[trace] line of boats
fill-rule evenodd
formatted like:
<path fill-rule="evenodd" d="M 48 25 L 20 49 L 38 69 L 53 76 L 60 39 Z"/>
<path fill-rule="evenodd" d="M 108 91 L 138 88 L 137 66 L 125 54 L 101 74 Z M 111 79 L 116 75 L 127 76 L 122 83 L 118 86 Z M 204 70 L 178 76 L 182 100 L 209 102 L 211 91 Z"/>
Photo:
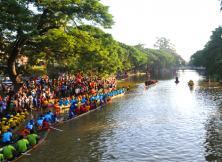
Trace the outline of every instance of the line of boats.
<path fill-rule="evenodd" d="M 64 117 L 58 120 L 60 121 L 55 124 L 49 126 L 51 127 L 46 129 L 42 129 L 40 132 L 37 128 L 36 131 L 34 133 L 39 135 L 40 137 L 40 139 L 39 139 L 37 144 L 33 146 L 28 148 L 26 152 L 22 153 L 20 156 L 16 157 L 12 160 L 7 160 L 7 162 L 14 162 L 20 159 L 26 155 L 30 155 L 31 154 L 27 154 L 30 152 L 42 143 L 49 133 L 50 132 L 50 128 L 54 129 L 57 129 L 53 127 L 55 127 L 63 124 L 76 119 L 91 112 L 101 108 L 101 106 L 98 107 L 92 110 L 87 112 L 74 117 L 75 118 L 68 119 L 65 117 Z M 21 128 L 23 124 L 20 124 L 17 128 L 13 130 L 14 131 L 10 133 L 14 133 L 13 134 L 19 130 L 21 130 Z M 124 95 L 126 91 L 125 92 L 112 97 L 110 101 L 108 102 L 106 103 L 108 103 L 113 99 Z M 16 146 L 17 142 L 20 139 L 18 138 L 17 138 L 12 142 L 11 143 L 12 146 Z M 27 120 L 27 121 L 30 120 L 30 116 Z M 0 146 L 4 146 L 2 145 L 0 145 Z"/>

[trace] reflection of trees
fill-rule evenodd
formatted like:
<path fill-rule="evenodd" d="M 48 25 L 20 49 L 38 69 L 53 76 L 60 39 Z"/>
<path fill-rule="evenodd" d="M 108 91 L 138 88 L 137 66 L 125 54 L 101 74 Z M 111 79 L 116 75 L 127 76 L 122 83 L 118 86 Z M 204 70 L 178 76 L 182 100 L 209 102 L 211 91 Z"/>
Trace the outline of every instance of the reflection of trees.
<path fill-rule="evenodd" d="M 206 140 L 203 144 L 205 148 L 205 157 L 206 161 L 221 161 L 222 157 L 222 124 L 221 126 L 222 116 L 221 111 L 219 110 L 218 111 L 209 116 L 205 124 L 206 133 L 205 138 L 206 136 Z M 222 107 L 222 104 L 218 97 L 219 95 L 220 97 L 221 93 L 219 90 L 211 89 L 213 90 L 207 90 L 201 91 L 202 95 L 206 95 L 207 99 L 206 101 L 210 102 L 209 105 L 219 105 L 218 108 Z"/>

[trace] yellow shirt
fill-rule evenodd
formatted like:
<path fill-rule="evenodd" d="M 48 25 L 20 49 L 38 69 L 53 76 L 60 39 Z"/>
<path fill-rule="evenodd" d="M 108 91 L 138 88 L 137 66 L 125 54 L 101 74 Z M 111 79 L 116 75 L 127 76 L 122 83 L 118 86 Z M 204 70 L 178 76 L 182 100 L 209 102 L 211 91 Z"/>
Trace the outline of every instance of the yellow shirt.
<path fill-rule="evenodd" d="M 97 105 L 98 108 L 100 106 L 100 104 L 97 100 L 96 106 Z"/>
<path fill-rule="evenodd" d="M 109 95 L 107 98 L 107 101 L 110 101 L 111 99 L 111 97 Z"/>
<path fill-rule="evenodd" d="M 7 125 L 3 125 L 2 128 L 2 133 L 6 133 L 10 127 Z"/>
<path fill-rule="evenodd" d="M 91 106 L 87 106 L 85 107 L 87 112 L 89 111 L 90 107 Z"/>
<path fill-rule="evenodd" d="M 2 121 L 1 124 L 1 126 L 5 125 L 5 121 Z"/>
<path fill-rule="evenodd" d="M 16 124 L 15 120 L 11 120 L 10 122 L 9 120 L 10 127 L 16 126 Z"/>
<path fill-rule="evenodd" d="M 44 101 L 43 104 L 43 106 L 47 106 L 48 102 L 49 101 Z"/>

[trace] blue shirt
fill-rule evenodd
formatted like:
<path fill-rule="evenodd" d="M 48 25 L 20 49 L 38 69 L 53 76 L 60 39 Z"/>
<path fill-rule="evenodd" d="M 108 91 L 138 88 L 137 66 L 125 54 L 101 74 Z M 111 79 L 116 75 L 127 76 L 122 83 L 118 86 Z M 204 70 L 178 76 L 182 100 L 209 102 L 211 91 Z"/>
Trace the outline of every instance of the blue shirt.
<path fill-rule="evenodd" d="M 69 102 L 68 100 L 65 100 L 65 106 L 68 106 Z"/>
<path fill-rule="evenodd" d="M 51 119 L 53 115 L 54 115 L 51 111 L 49 114 L 51 117 Z"/>
<path fill-rule="evenodd" d="M 46 117 L 44 119 L 48 120 L 47 121 L 48 123 L 51 118 L 52 117 L 48 114 L 44 116 Z"/>
<path fill-rule="evenodd" d="M 56 123 L 56 117 L 52 117 L 53 122 Z"/>
<path fill-rule="evenodd" d="M 5 142 L 10 141 L 10 137 L 12 137 L 12 133 L 11 132 L 7 132 L 3 134 L 3 138 L 2 142 Z"/>
<path fill-rule="evenodd" d="M 37 121 L 37 125 L 41 124 L 39 125 L 43 126 L 43 121 L 44 120 L 40 119 Z"/>
<path fill-rule="evenodd" d="M 62 106 L 64 102 L 62 101 L 64 100 L 60 100 L 59 102 L 59 106 Z"/>
<path fill-rule="evenodd" d="M 73 104 L 70 106 L 70 110 L 74 110 L 75 108 L 75 104 Z"/>
<path fill-rule="evenodd" d="M 33 127 L 33 125 L 29 123 L 28 123 L 27 127 L 29 128 L 27 129 L 32 129 Z"/>

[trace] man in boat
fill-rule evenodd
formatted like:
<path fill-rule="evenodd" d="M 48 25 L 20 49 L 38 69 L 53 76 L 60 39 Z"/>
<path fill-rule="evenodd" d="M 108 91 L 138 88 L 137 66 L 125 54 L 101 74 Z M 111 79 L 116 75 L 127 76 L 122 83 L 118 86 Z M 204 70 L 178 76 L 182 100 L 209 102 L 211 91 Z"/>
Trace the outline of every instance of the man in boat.
<path fill-rule="evenodd" d="M 30 134 L 30 131 L 27 129 L 29 129 L 28 125 L 27 127 L 23 129 L 20 133 L 21 136 L 22 134 L 25 139 L 26 135 L 26 134 Z"/>
<path fill-rule="evenodd" d="M 31 130 L 35 128 L 33 126 L 34 122 L 35 121 L 31 120 L 30 121 L 27 125 L 28 129 Z"/>
<path fill-rule="evenodd" d="M 52 117 L 52 121 L 54 124 L 57 123 L 58 119 L 57 118 L 57 114 L 54 114 Z"/>
<path fill-rule="evenodd" d="M 127 88 L 127 91 L 131 90 L 130 89 L 130 84 Z"/>
<path fill-rule="evenodd" d="M 7 130 L 9 131 L 3 134 L 3 138 L 2 142 L 6 144 L 9 140 L 9 143 L 12 139 L 12 132 L 11 134 L 12 129 L 10 128 Z"/>
<path fill-rule="evenodd" d="M 30 130 L 30 135 L 27 136 L 27 138 L 29 142 L 30 146 L 33 146 L 37 144 L 38 142 L 39 137 L 38 136 L 37 134 L 34 134 L 34 130 Z"/>
<path fill-rule="evenodd" d="M 15 153 L 16 149 L 12 146 L 8 144 L 10 144 L 9 140 L 7 143 L 6 141 L 7 146 L 3 147 L 2 152 L 4 156 L 5 159 L 12 161 L 13 160 L 15 156 Z"/>
<path fill-rule="evenodd" d="M 0 160 L 1 162 L 5 162 L 6 160 L 5 158 L 4 160 L 4 155 L 2 154 L 0 154 Z"/>
<path fill-rule="evenodd" d="M 24 139 L 24 136 L 22 135 L 19 136 L 20 139 L 17 143 L 16 145 L 18 148 L 19 153 L 22 154 L 20 153 L 25 153 L 27 150 L 27 145 L 29 148 L 29 143 L 27 139 Z"/>
<path fill-rule="evenodd" d="M 48 111 L 44 118 L 45 120 L 46 118 L 47 122 L 51 121 L 51 116 L 49 114 L 51 113 L 49 112 Z"/>
<path fill-rule="evenodd" d="M 51 112 L 51 108 L 49 111 L 49 115 L 51 116 L 51 119 L 54 114 Z"/>
<path fill-rule="evenodd" d="M 6 133 L 10 127 L 9 126 L 7 121 L 2 127 L 2 133 Z"/>
<path fill-rule="evenodd" d="M 188 84 L 191 86 L 195 85 L 194 84 L 194 83 L 191 79 Z"/>
<path fill-rule="evenodd" d="M 176 77 L 176 82 L 178 82 L 178 77 Z"/>
<path fill-rule="evenodd" d="M 43 114 L 41 114 L 39 119 L 38 119 L 36 123 L 38 127 L 39 125 L 40 123 L 40 126 L 43 126 L 43 122 L 44 118 L 43 119 Z"/>
<path fill-rule="evenodd" d="M 43 125 L 42 129 L 45 129 L 49 128 L 49 123 L 48 125 L 47 119 L 44 119 L 43 121 Z"/>

